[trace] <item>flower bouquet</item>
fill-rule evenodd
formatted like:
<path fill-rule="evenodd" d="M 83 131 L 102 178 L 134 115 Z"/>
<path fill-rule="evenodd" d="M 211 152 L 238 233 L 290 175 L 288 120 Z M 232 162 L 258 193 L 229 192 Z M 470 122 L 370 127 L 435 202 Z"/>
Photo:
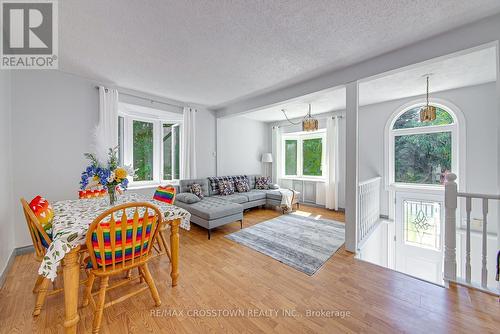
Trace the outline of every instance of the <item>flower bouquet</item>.
<path fill-rule="evenodd" d="M 134 177 L 134 172 L 130 168 L 118 165 L 117 148 L 109 148 L 107 160 L 104 165 L 98 160 L 95 154 L 89 153 L 85 153 L 84 156 L 92 162 L 81 175 L 80 187 L 82 191 L 90 189 L 101 191 L 106 189 L 110 200 L 110 205 L 114 205 L 116 201 L 116 192 L 121 192 L 126 190 L 129 182 L 128 177 Z"/>

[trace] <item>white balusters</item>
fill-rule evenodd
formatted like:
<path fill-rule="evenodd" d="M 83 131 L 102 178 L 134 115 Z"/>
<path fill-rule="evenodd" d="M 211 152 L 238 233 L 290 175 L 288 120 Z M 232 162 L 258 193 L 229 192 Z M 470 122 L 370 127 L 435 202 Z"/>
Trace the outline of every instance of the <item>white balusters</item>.
<path fill-rule="evenodd" d="M 456 259 L 456 219 L 457 197 L 457 193 L 456 174 L 451 173 L 446 176 L 445 191 L 445 247 L 444 270 L 444 277 L 445 281 L 456 281 L 457 264 Z"/>
<path fill-rule="evenodd" d="M 359 183 L 358 196 L 358 245 L 370 234 L 376 225 L 380 218 L 380 189 L 381 177 L 378 177 Z"/>
<path fill-rule="evenodd" d="M 470 265 L 471 259 L 470 255 L 471 247 L 471 228 L 470 230 L 471 222 L 471 210 L 472 204 L 471 206 L 472 199 L 469 197 L 467 197 L 466 200 L 466 234 L 466 282 L 470 284 L 471 282 L 471 263 Z"/>
<path fill-rule="evenodd" d="M 488 286 L 487 253 L 489 200 L 500 200 L 500 195 L 494 195 L 474 193 L 463 193 L 457 191 L 456 176 L 451 173 L 446 176 L 445 193 L 445 247 L 444 270 L 444 279 L 448 282 L 455 282 L 473 287 L 491 291 L 498 294 L 498 291 L 491 290 Z M 482 204 L 482 243 L 481 266 L 481 282 L 480 287 L 472 281 L 472 270 L 478 273 L 479 269 L 471 266 L 471 223 L 472 199 L 480 199 Z M 465 282 L 462 278 L 457 278 L 456 245 L 456 220 L 457 198 L 459 197 L 465 198 L 466 226 L 465 255 Z"/>
<path fill-rule="evenodd" d="M 483 222 L 482 249 L 482 265 L 481 286 L 484 288 L 488 287 L 487 286 L 487 224 L 488 204 L 488 200 L 487 198 L 483 198 L 482 202 L 483 218 Z"/>

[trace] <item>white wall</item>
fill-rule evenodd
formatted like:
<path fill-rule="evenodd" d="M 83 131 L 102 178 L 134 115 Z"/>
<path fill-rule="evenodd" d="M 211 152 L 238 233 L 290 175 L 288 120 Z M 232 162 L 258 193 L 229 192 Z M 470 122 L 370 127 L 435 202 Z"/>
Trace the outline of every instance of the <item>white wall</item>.
<path fill-rule="evenodd" d="M 202 178 L 200 177 L 216 176 L 216 119 L 214 112 L 198 106 L 198 111 L 196 115 L 196 138 L 195 136 L 196 153 L 197 177 Z"/>
<path fill-rule="evenodd" d="M 12 108 L 13 112 L 12 127 L 13 132 L 14 198 L 25 197 L 29 200 L 39 193 L 52 201 L 76 198 L 81 173 L 87 163 L 82 154 L 91 150 L 92 130 L 98 121 L 98 91 L 94 88 L 97 82 L 58 71 L 18 71 L 12 74 Z M 201 110 L 197 115 L 197 169 L 200 176 L 215 175 L 215 158 L 211 155 L 215 150 L 215 118 L 212 113 L 197 107 Z M 23 218 L 20 206 L 14 205 L 15 246 L 20 247 L 31 243 Z M 152 194 L 152 189 L 140 191 L 145 194 Z"/>
<path fill-rule="evenodd" d="M 263 153 L 271 152 L 269 128 L 266 123 L 242 117 L 232 117 L 230 118 L 222 118 L 217 119 L 217 174 L 221 176 L 227 175 L 252 174 L 261 174 L 264 172 L 261 157 Z"/>
<path fill-rule="evenodd" d="M 12 194 L 12 173 L 11 129 L 11 72 L 2 70 L 0 73 L 0 150 L 1 154 L 0 165 L 0 232 L 0 275 L 2 275 L 7 264 L 9 258 L 14 248 L 14 229 L 12 223 L 12 208 L 14 204 Z"/>
<path fill-rule="evenodd" d="M 24 197 L 28 200 L 39 194 L 52 201 L 76 198 L 81 173 L 86 164 L 83 153 L 89 151 L 92 138 L 92 129 L 98 122 L 98 93 L 93 82 L 56 71 L 18 71 L 12 76 L 13 132 L 14 198 Z M 16 247 L 27 245 L 31 243 L 23 218 L 20 206 L 15 205 Z"/>
<path fill-rule="evenodd" d="M 466 187 L 463 191 L 487 193 L 495 194 L 499 193 L 497 176 L 498 167 L 498 110 L 496 96 L 496 83 L 487 84 L 434 93 L 432 97 L 446 100 L 451 102 L 459 108 L 465 116 L 466 128 Z M 359 113 L 359 165 L 360 181 L 377 176 L 384 176 L 384 152 L 385 148 L 384 133 L 386 123 L 397 108 L 404 104 L 414 100 L 419 97 L 408 98 L 361 107 Z M 388 192 L 382 189 L 381 204 L 381 214 L 388 215 Z M 496 217 L 497 206 L 491 206 L 491 217 Z M 496 224 L 490 224 L 491 231 L 496 231 Z"/>
<path fill-rule="evenodd" d="M 380 223 L 366 240 L 362 246 L 361 244 L 359 251 L 357 255 L 359 259 L 385 267 L 390 267 L 389 258 L 389 245 L 391 226 L 395 223 L 387 221 L 384 221 Z"/>

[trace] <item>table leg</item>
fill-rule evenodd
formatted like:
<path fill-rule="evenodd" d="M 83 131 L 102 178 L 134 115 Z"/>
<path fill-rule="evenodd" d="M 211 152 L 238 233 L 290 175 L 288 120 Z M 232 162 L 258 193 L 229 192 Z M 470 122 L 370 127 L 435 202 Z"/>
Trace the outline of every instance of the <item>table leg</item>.
<path fill-rule="evenodd" d="M 179 273 L 178 267 L 179 263 L 179 229 L 180 219 L 176 219 L 171 222 L 170 244 L 171 246 L 171 272 L 172 286 L 176 286 L 177 284 Z"/>
<path fill-rule="evenodd" d="M 65 309 L 65 318 L 64 325 L 66 334 L 76 334 L 77 325 L 79 320 L 78 310 L 79 278 L 80 265 L 79 264 L 79 252 L 80 247 L 78 246 L 65 255 L 62 262 L 63 270 L 64 291 Z"/>

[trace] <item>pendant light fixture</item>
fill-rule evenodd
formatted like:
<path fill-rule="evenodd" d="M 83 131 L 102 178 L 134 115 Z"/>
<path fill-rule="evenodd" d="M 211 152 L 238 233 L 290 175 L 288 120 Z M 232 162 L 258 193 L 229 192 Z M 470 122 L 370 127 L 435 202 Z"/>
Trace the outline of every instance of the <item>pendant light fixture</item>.
<path fill-rule="evenodd" d="M 429 76 L 431 75 L 426 75 L 426 105 L 421 108 L 420 111 L 420 122 L 430 122 L 435 120 L 436 118 L 436 107 L 434 106 L 429 105 Z"/>
<path fill-rule="evenodd" d="M 318 120 L 312 117 L 311 112 L 311 104 L 309 104 L 308 107 L 308 112 L 305 116 L 302 121 L 302 130 L 307 132 L 314 131 L 318 130 Z M 281 109 L 287 121 L 293 125 L 297 125 L 301 123 L 299 122 L 295 123 L 290 120 L 286 114 L 285 110 Z"/>
<path fill-rule="evenodd" d="M 311 104 L 309 104 L 309 108 L 308 113 L 305 118 L 302 122 L 302 125 L 303 131 L 314 131 L 318 130 L 318 120 L 312 117 L 311 112 Z"/>

